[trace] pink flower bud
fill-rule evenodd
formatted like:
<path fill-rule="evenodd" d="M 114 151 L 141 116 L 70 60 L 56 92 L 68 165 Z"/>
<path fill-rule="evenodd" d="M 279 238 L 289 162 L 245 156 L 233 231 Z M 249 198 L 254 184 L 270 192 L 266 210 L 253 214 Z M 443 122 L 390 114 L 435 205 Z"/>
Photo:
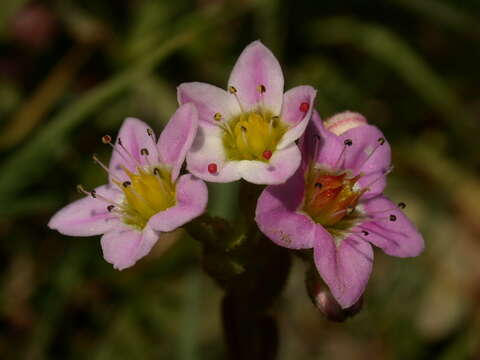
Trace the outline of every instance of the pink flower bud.
<path fill-rule="evenodd" d="M 349 130 L 368 123 L 364 116 L 358 113 L 349 111 L 345 111 L 337 114 L 333 116 L 326 120 L 324 124 L 326 129 L 339 136 Z"/>
<path fill-rule="evenodd" d="M 306 282 L 308 294 L 314 305 L 328 320 L 336 322 L 344 322 L 347 318 L 355 316 L 362 309 L 363 303 L 363 297 L 360 297 L 359 300 L 350 307 L 346 308 L 342 308 L 340 304 L 335 299 L 326 285 L 321 280 L 314 269 L 308 272 Z"/>

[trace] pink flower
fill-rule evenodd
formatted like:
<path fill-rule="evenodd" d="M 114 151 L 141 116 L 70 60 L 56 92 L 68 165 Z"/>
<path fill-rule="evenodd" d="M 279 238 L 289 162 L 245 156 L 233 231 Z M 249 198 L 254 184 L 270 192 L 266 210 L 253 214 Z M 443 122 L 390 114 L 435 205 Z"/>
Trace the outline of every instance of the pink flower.
<path fill-rule="evenodd" d="M 109 183 L 87 193 L 80 185 L 80 190 L 89 196 L 76 201 L 57 212 L 47 225 L 65 235 L 76 236 L 89 236 L 103 234 L 101 241 L 104 258 L 117 269 L 122 270 L 133 265 L 141 258 L 148 254 L 163 232 L 172 231 L 203 213 L 207 203 L 207 188 L 204 182 L 189 174 L 179 176 L 180 170 L 187 152 L 193 141 L 197 130 L 198 118 L 194 105 L 188 104 L 179 108 L 173 116 L 156 142 L 154 133 L 144 122 L 131 118 L 125 120 L 121 128 L 115 145 L 111 144 L 111 137 L 104 136 L 103 141 L 112 145 L 113 153 L 108 169 L 94 156 L 94 160 L 109 172 Z"/>
<path fill-rule="evenodd" d="M 256 221 L 262 232 L 278 245 L 292 249 L 313 249 L 313 256 L 316 268 L 338 302 L 345 309 L 355 304 L 364 291 L 372 269 L 373 255 L 371 244 L 379 247 L 387 254 L 399 257 L 411 257 L 419 255 L 424 247 L 423 238 L 401 210 L 405 206 L 402 202 L 397 206 L 382 194 L 390 167 L 391 158 L 390 147 L 383 135 L 376 127 L 369 125 L 361 115 L 352 113 L 342 113 L 325 123 L 332 131 L 326 130 L 316 111 L 301 141 L 303 158 L 302 165 L 293 177 L 284 184 L 276 186 L 267 186 L 257 202 Z"/>
<path fill-rule="evenodd" d="M 213 85 L 197 82 L 181 84 L 178 89 L 179 104 L 194 103 L 199 111 L 199 130 L 194 143 L 187 156 L 187 166 L 189 171 L 202 179 L 213 182 L 232 182 L 242 178 L 255 184 L 277 184 L 285 182 L 296 170 L 300 164 L 301 154 L 295 142 L 303 133 L 310 119 L 316 91 L 311 86 L 301 86 L 291 89 L 284 94 L 284 81 L 281 68 L 273 53 L 259 41 L 255 41 L 246 47 L 235 64 L 228 83 L 228 92 Z"/>

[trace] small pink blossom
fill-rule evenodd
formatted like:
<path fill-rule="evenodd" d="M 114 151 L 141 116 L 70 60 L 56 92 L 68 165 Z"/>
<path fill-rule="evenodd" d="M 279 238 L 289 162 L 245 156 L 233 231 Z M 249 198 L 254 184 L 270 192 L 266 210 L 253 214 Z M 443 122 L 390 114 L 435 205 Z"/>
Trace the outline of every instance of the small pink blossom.
<path fill-rule="evenodd" d="M 284 94 L 284 79 L 280 65 L 272 52 L 259 41 L 255 41 L 246 47 L 235 64 L 228 82 L 228 91 L 209 84 L 197 82 L 181 84 L 178 89 L 179 104 L 194 103 L 199 111 L 199 130 L 194 143 L 187 156 L 187 166 L 189 171 L 202 179 L 213 182 L 232 182 L 242 178 L 255 184 L 277 184 L 285 182 L 296 171 L 301 161 L 301 154 L 295 142 L 303 133 L 311 116 L 316 91 L 311 86 L 299 86 L 291 89 Z"/>
<path fill-rule="evenodd" d="M 316 111 L 300 143 L 303 157 L 302 166 L 285 184 L 267 187 L 258 200 L 256 212 L 256 221 L 261 231 L 278 245 L 292 249 L 313 249 L 313 256 L 316 268 L 338 302 L 345 309 L 357 302 L 366 287 L 372 269 L 373 259 L 372 244 L 379 247 L 387 254 L 399 257 L 411 257 L 419 255 L 425 246 L 422 236 L 401 210 L 405 204 L 396 205 L 382 194 L 386 183 L 386 176 L 391 168 L 391 149 L 383 135 L 376 127 L 369 125 L 361 115 L 353 113 L 342 113 L 325 123 L 333 131 L 327 130 Z"/>
<path fill-rule="evenodd" d="M 104 258 L 117 269 L 121 270 L 132 266 L 141 258 L 148 254 L 163 233 L 172 231 L 203 213 L 206 207 L 208 195 L 205 183 L 190 174 L 179 176 L 181 167 L 197 131 L 198 117 L 195 107 L 191 103 L 180 107 L 172 117 L 157 141 L 151 128 L 142 121 L 131 118 L 126 119 L 121 127 L 114 146 L 109 136 L 103 138 L 104 142 L 112 145 L 113 153 L 108 169 L 95 156 L 94 159 L 109 172 L 109 184 L 101 186 L 90 192 L 81 189 L 87 196 L 70 204 L 56 213 L 47 225 L 65 235 L 76 236 L 89 236 L 103 234 L 101 241 Z"/>

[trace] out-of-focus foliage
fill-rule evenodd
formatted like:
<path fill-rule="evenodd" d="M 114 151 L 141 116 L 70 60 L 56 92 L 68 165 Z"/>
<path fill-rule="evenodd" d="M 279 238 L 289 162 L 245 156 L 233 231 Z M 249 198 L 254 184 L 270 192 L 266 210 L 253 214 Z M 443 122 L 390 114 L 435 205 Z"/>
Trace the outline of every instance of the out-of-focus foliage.
<path fill-rule="evenodd" d="M 46 223 L 55 210 L 79 196 L 74 190 L 77 182 L 93 188 L 107 177 L 90 159 L 93 152 L 107 161 L 110 149 L 101 144 L 100 137 L 106 133 L 112 134 L 127 115 L 142 118 L 159 131 L 176 107 L 175 87 L 182 81 L 204 81 L 224 86 L 234 61 L 245 45 L 259 37 L 274 51 L 282 63 L 288 87 L 309 83 L 318 89 L 317 108 L 324 118 L 347 109 L 361 112 L 384 131 L 393 147 L 396 170 L 390 175 L 389 196 L 408 204 L 406 211 L 424 233 L 427 249 L 418 259 L 392 259 L 377 251 L 373 276 L 367 290 L 363 312 L 342 325 L 326 322 L 310 303 L 305 291 L 303 263 L 296 262 L 284 295 L 273 310 L 281 322 L 280 359 L 480 359 L 480 153 L 477 147 L 480 130 L 480 1 L 431 0 L 319 1 L 245 0 L 55 0 L 47 1 L 0 0 L 0 255 L 0 359 L 222 359 L 224 355 L 218 310 L 221 293 L 202 272 L 198 244 L 178 231 L 157 245 L 155 251 L 129 271 L 117 272 L 102 259 L 98 238 L 68 238 L 47 229 Z M 211 211 L 226 217 L 238 185 L 211 186 Z"/>

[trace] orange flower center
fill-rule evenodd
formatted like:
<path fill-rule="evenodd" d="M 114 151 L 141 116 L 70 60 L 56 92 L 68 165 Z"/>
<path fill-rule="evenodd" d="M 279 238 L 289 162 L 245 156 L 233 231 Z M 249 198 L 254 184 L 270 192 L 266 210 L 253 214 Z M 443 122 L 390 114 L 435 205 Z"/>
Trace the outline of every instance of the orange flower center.
<path fill-rule="evenodd" d="M 316 222 L 327 228 L 330 227 L 338 227 L 342 221 L 347 221 L 352 216 L 354 212 L 360 197 L 367 190 L 361 190 L 355 189 L 356 182 L 360 179 L 361 175 L 351 177 L 347 172 L 339 173 L 335 173 L 323 170 L 313 169 L 308 173 L 306 181 L 307 185 L 304 206 L 303 210 Z"/>

